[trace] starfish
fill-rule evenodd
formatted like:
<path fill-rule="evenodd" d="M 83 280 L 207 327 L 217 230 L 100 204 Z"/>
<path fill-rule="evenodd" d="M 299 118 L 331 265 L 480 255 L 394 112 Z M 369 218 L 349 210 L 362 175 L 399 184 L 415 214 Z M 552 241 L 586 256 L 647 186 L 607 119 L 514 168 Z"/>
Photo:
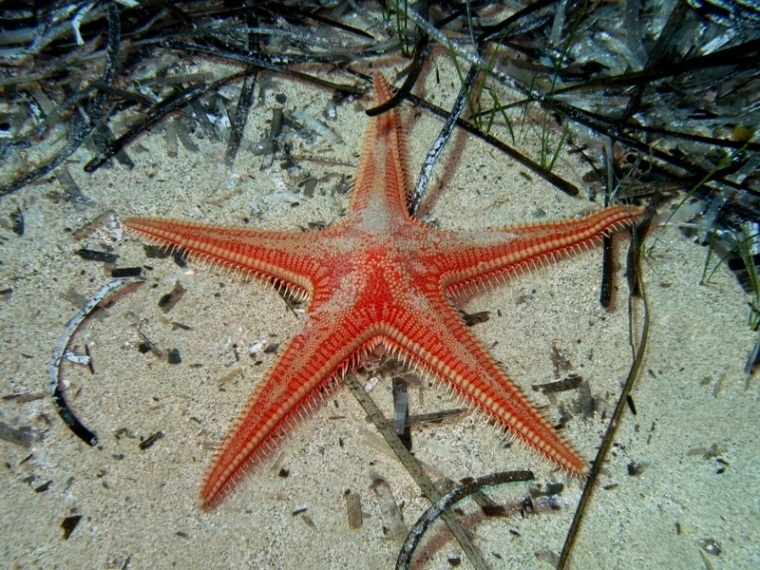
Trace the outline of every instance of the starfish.
<path fill-rule="evenodd" d="M 568 473 L 581 476 L 587 473 L 587 463 L 549 424 L 469 331 L 456 309 L 455 301 L 488 285 L 498 284 L 519 270 L 588 246 L 635 219 L 642 210 L 633 206 L 614 206 L 578 219 L 479 231 L 450 231 L 431 228 L 409 214 L 410 187 L 406 165 L 405 134 L 398 108 L 370 119 L 347 215 L 324 230 L 311 232 L 265 231 L 208 225 L 162 219 L 124 218 L 124 226 L 152 242 L 184 249 L 189 255 L 268 280 L 309 301 L 301 328 L 254 391 L 211 466 L 201 492 L 201 506 L 208 511 L 218 505 L 249 466 L 266 454 L 275 440 L 317 400 L 327 384 L 338 379 L 365 354 L 380 346 L 451 386 L 452 390 Z M 386 80 L 379 74 L 373 79 L 378 102 L 389 100 L 391 92 Z"/>

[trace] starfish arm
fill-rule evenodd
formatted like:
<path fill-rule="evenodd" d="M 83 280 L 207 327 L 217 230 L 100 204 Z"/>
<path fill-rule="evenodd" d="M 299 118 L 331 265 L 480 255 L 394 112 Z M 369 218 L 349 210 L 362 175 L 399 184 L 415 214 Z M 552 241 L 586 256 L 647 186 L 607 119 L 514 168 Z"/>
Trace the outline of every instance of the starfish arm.
<path fill-rule="evenodd" d="M 277 285 L 284 285 L 299 298 L 311 293 L 312 286 L 311 279 L 321 274 L 319 255 L 313 246 L 314 240 L 301 232 L 275 231 L 261 231 L 225 227 L 162 219 L 142 218 L 126 218 L 121 221 L 129 230 L 142 236 L 151 242 L 185 250 L 192 256 L 238 271 L 252 274 L 271 281 Z"/>
<path fill-rule="evenodd" d="M 455 392 L 558 466 L 574 475 L 583 476 L 588 472 L 587 463 L 557 431 L 537 412 L 535 407 L 478 342 L 451 306 L 441 299 L 430 304 L 438 316 L 422 320 L 417 312 L 412 319 L 403 319 L 403 325 L 390 334 L 390 347 L 418 366 L 428 371 L 438 378 L 449 383 Z"/>
<path fill-rule="evenodd" d="M 443 288 L 454 294 L 476 287 L 480 283 L 497 282 L 506 274 L 539 262 L 549 261 L 591 245 L 606 235 L 614 232 L 631 223 L 643 212 L 642 208 L 631 206 L 614 206 L 578 219 L 525 225 L 512 228 L 474 232 L 446 232 L 447 236 L 442 241 L 434 262 L 441 270 Z"/>
<path fill-rule="evenodd" d="M 412 192 L 408 175 L 406 141 L 406 131 L 398 108 L 393 108 L 372 118 L 364 135 L 362 151 L 350 204 L 349 210 L 353 212 L 362 211 L 365 218 L 377 218 L 376 222 L 387 219 L 411 219 L 408 209 L 408 201 Z M 374 78 L 374 86 L 376 93 L 376 101 L 379 105 L 391 98 L 392 94 L 386 79 L 378 73 Z"/>
<path fill-rule="evenodd" d="M 346 311 L 339 318 L 313 306 L 303 328 L 282 353 L 275 365 L 257 387 L 242 411 L 212 463 L 201 491 L 201 504 L 205 510 L 212 510 L 232 489 L 237 481 L 251 464 L 262 458 L 292 425 L 324 398 L 326 388 L 335 377 L 339 376 L 361 355 L 379 340 L 373 323 L 362 315 Z"/>

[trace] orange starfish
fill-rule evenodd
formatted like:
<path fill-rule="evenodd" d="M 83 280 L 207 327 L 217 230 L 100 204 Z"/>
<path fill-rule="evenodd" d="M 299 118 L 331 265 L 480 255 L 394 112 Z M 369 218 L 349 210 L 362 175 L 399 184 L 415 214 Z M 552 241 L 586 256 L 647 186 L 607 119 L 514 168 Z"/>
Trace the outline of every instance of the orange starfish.
<path fill-rule="evenodd" d="M 254 274 L 309 299 L 308 312 L 301 329 L 254 392 L 215 459 L 201 491 L 202 506 L 209 510 L 218 504 L 252 461 L 261 457 L 271 445 L 274 437 L 301 415 L 325 385 L 342 374 L 363 355 L 379 345 L 451 385 L 452 389 L 564 470 L 577 475 L 586 474 L 587 464 L 539 413 L 471 334 L 453 304 L 459 294 L 500 282 L 519 269 L 586 246 L 634 219 L 641 209 L 630 206 L 611 207 L 580 219 L 482 231 L 442 231 L 425 225 L 410 215 L 407 206 L 410 190 L 406 166 L 405 135 L 397 108 L 372 119 L 366 134 L 355 186 L 346 217 L 324 230 L 316 232 L 259 231 L 157 219 L 124 218 L 124 226 L 154 242 L 182 248 L 192 255 L 244 272 Z M 378 74 L 373 82 L 380 102 L 392 96 L 386 80 Z"/>

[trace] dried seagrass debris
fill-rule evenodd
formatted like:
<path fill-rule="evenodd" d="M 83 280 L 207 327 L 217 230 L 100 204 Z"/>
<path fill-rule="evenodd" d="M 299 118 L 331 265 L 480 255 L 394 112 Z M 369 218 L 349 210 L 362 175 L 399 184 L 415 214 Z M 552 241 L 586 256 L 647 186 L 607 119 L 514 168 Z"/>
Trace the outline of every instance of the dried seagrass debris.
<path fill-rule="evenodd" d="M 464 311 L 460 311 L 460 315 L 461 315 L 464 321 L 467 326 L 472 326 L 486 322 L 490 320 L 490 311 L 482 311 L 475 313 L 465 313 Z"/>
<path fill-rule="evenodd" d="M 396 564 L 396 569 L 407 569 L 411 567 L 412 558 L 417 546 L 427 529 L 447 510 L 460 501 L 487 486 L 517 482 L 525 482 L 533 479 L 533 473 L 529 471 L 515 471 L 495 473 L 472 480 L 457 487 L 434 503 L 417 521 L 409 532 L 399 554 Z"/>
<path fill-rule="evenodd" d="M 231 131 L 225 155 L 225 161 L 228 166 L 233 165 L 243 137 L 243 134 L 253 100 L 257 73 L 253 73 L 245 77 L 237 103 L 234 117 L 231 123 Z"/>
<path fill-rule="evenodd" d="M 346 490 L 344 494 L 344 498 L 346 502 L 347 516 L 347 520 L 349 529 L 354 530 L 360 529 L 363 524 L 363 519 L 361 495 L 357 493 L 354 493 L 350 490 Z"/>
<path fill-rule="evenodd" d="M 163 431 L 158 431 L 149 436 L 140 442 L 138 446 L 140 450 L 146 450 L 150 448 L 158 441 L 164 437 L 165 435 Z"/>
<path fill-rule="evenodd" d="M 139 286 L 142 282 L 126 279 L 115 279 L 100 289 L 95 296 L 86 303 L 67 324 L 62 334 L 56 343 L 48 369 L 50 388 L 54 403 L 60 416 L 69 428 L 81 439 L 90 446 L 96 445 L 98 441 L 98 435 L 86 427 L 71 410 L 60 382 L 61 378 L 61 365 L 65 353 L 78 329 L 88 316 L 118 290 L 125 286 Z"/>
<path fill-rule="evenodd" d="M 583 379 L 579 374 L 571 373 L 559 380 L 547 383 L 533 385 L 532 388 L 534 391 L 538 391 L 544 394 L 554 393 L 576 389 L 581 383 Z"/>
<path fill-rule="evenodd" d="M 114 268 L 111 272 L 111 276 L 116 279 L 139 278 L 142 274 L 142 267 L 126 267 L 124 268 Z"/>
<path fill-rule="evenodd" d="M 176 281 L 174 287 L 171 292 L 164 295 L 159 299 L 158 305 L 161 309 L 163 313 L 167 313 L 172 310 L 177 303 L 182 299 L 187 290 L 182 285 L 180 281 Z"/>
<path fill-rule="evenodd" d="M 382 514 L 384 525 L 383 529 L 387 537 L 393 539 L 400 539 L 408 533 L 407 528 L 404 522 L 403 517 L 388 482 L 378 473 L 372 473 L 372 479 L 371 488 L 375 495 Z"/>
<path fill-rule="evenodd" d="M 3 421 L 0 421 L 0 439 L 19 446 L 29 448 L 36 438 L 31 426 L 25 426 L 18 428 L 11 425 Z"/>
<path fill-rule="evenodd" d="M 451 418 L 455 418 L 469 413 L 471 411 L 467 408 L 454 408 L 456 409 L 444 410 L 422 414 L 411 415 L 407 417 L 407 425 L 412 426 L 440 422 Z"/>
<path fill-rule="evenodd" d="M 13 401 L 19 404 L 22 404 L 42 399 L 46 397 L 46 394 L 43 392 L 34 392 L 30 393 L 16 393 L 3 396 L 1 400 L 8 401 Z"/>
<path fill-rule="evenodd" d="M 81 248 L 75 252 L 84 260 L 97 261 L 107 263 L 115 263 L 118 259 L 118 255 L 112 253 L 85 248 Z"/>
<path fill-rule="evenodd" d="M 23 212 L 19 209 L 17 209 L 9 215 L 12 223 L 11 230 L 18 236 L 23 236 L 25 231 L 25 221 Z"/>
<path fill-rule="evenodd" d="M 107 91 L 90 84 L 76 89 L 75 94 L 61 101 L 61 115 L 66 115 L 64 130 L 65 134 L 65 143 L 59 143 L 54 146 L 32 144 L 41 134 L 32 129 L 28 132 L 21 133 L 8 144 L 9 147 L 24 147 L 38 151 L 34 159 L 25 162 L 34 166 L 13 175 L 8 182 L 0 185 L 0 196 L 15 192 L 57 168 L 60 164 L 75 152 L 92 132 L 103 116 L 107 95 Z M 118 61 L 121 48 L 121 21 L 120 12 L 115 4 L 107 4 L 96 11 L 106 19 L 106 25 L 90 40 L 92 45 L 105 43 L 102 71 L 98 81 L 98 85 L 109 86 L 115 81 L 118 71 Z M 51 44 L 57 40 L 57 34 L 64 30 L 79 30 L 63 22 L 39 35 L 32 33 L 33 43 L 19 50 L 19 57 L 40 55 Z M 27 86 L 29 79 L 21 75 L 16 78 L 18 87 Z M 49 115 L 58 119 L 59 110 L 49 108 Z M 23 45 L 28 40 L 21 36 L 19 44 Z M 35 82 L 44 78 L 44 71 L 42 77 L 38 76 L 31 81 Z M 40 29 L 46 29 L 48 22 L 43 22 Z M 53 68 L 63 63 L 54 61 Z M 44 134 L 47 129 L 43 128 L 39 131 Z M 56 34 L 50 34 L 51 30 L 56 30 Z M 60 14 L 54 10 L 49 13 Z M 43 121 L 48 118 L 43 116 Z"/>
<path fill-rule="evenodd" d="M 164 354 L 163 350 L 161 350 L 147 334 L 140 330 L 137 330 L 138 334 L 144 342 L 138 346 L 138 350 L 142 353 L 152 352 L 159 358 L 163 358 Z"/>
<path fill-rule="evenodd" d="M 60 526 L 63 531 L 63 539 L 68 540 L 71 535 L 77 527 L 84 515 L 73 515 L 65 518 L 62 522 Z"/>
<path fill-rule="evenodd" d="M 412 449 L 412 440 L 411 431 L 408 423 L 409 409 L 409 402 L 407 388 L 407 384 L 403 377 L 397 376 L 392 377 L 392 393 L 394 405 L 393 427 L 401 441 L 408 449 Z"/>
<path fill-rule="evenodd" d="M 181 355 L 179 349 L 173 348 L 168 351 L 167 356 L 167 362 L 170 364 L 180 364 L 182 361 Z"/>

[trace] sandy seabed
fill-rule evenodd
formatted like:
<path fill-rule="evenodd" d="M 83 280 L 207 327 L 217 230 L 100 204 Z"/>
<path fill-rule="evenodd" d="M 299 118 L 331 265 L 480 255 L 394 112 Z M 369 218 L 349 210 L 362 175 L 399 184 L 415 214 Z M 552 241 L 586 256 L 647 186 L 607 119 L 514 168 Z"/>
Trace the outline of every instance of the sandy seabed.
<path fill-rule="evenodd" d="M 0 347 L 0 396 L 40 394 L 40 399 L 0 399 L 0 420 L 11 427 L 31 426 L 36 438 L 29 448 L 0 440 L 6 479 L 0 490 L 0 566 L 23 568 L 391 568 L 399 550 L 373 477 L 385 479 L 409 527 L 429 505 L 399 463 L 379 446 L 377 434 L 348 390 L 338 389 L 282 442 L 275 455 L 252 470 L 223 504 L 210 514 L 199 509 L 198 491 L 213 454 L 254 387 L 275 361 L 278 351 L 250 353 L 250 347 L 285 346 L 301 320 L 272 288 L 196 264 L 181 268 L 170 259 L 147 259 L 139 240 L 121 233 L 119 216 L 159 216 L 264 229 L 297 229 L 336 220 L 349 203 L 346 188 L 357 164 L 368 99 L 340 105 L 335 121 L 324 119 L 330 93 L 272 77 L 262 106 L 253 109 L 239 157 L 232 170 L 224 166 L 225 143 L 198 137 L 196 153 L 179 146 L 177 157 L 168 157 L 165 131 L 160 126 L 127 149 L 136 166 L 131 171 L 116 163 L 87 176 L 80 168 L 91 155 L 83 149 L 65 164 L 92 205 L 68 203 L 52 176 L 0 201 Z M 649 347 L 633 394 L 637 415 L 626 412 L 574 550 L 571 568 L 703 568 L 700 550 L 715 541 L 722 553 L 708 556 L 714 568 L 760 568 L 758 483 L 760 478 L 758 380 L 747 378 L 742 369 L 756 338 L 747 325 L 747 298 L 732 275 L 722 267 L 707 285 L 699 285 L 706 253 L 671 225 L 654 231 L 657 243 L 643 263 L 651 318 Z M 589 385 L 599 407 L 593 417 L 572 416 L 563 433 L 587 459 L 593 458 L 632 361 L 624 267 L 627 238 L 617 240 L 614 307 L 599 308 L 600 249 L 522 275 L 466 304 L 466 312 L 489 311 L 490 319 L 472 330 L 552 422 L 578 397 L 571 391 L 550 400 L 530 387 L 553 380 L 552 346 L 560 350 Z M 582 488 L 522 445 L 505 446 L 504 436 L 473 413 L 413 431 L 415 455 L 455 481 L 499 471 L 530 468 L 536 476 L 535 486 L 557 481 L 565 484 L 552 512 L 485 519 L 472 528 L 481 551 L 493 568 L 551 568 L 549 560 L 560 551 Z M 480 142 L 460 134 L 447 155 L 425 220 L 452 229 L 495 227 L 574 216 L 595 206 L 566 196 Z M 109 267 L 75 255 L 83 247 L 116 252 L 119 267 L 146 266 L 145 285 L 123 297 L 78 332 L 71 347 L 79 353 L 89 346 L 95 373 L 80 365 L 64 363 L 65 388 L 76 414 L 101 437 L 95 449 L 84 444 L 61 422 L 48 392 L 48 366 L 55 343 L 78 307 L 73 300 L 90 298 L 111 279 Z M 285 113 L 297 107 L 325 122 L 340 138 L 290 136 L 295 170 L 250 150 L 265 137 L 276 94 L 286 95 Z M 441 121 L 405 106 L 410 125 L 411 173 L 416 173 Z M 459 402 L 421 380 L 410 387 L 412 414 L 459 406 Z M 426 96 L 445 106 L 455 96 L 453 74 L 438 84 L 429 76 Z M 443 543 L 425 567 L 447 569 L 462 552 L 452 540 Z M 139 330 L 162 349 L 178 348 L 183 362 L 172 365 L 152 352 L 141 352 Z M 363 525 L 349 530 L 345 496 L 348 490 L 361 496 Z M 513 505 L 528 493 L 525 484 L 491 490 L 493 500 Z M 588 167 L 565 154 L 557 172 L 577 184 Z M 188 292 L 166 315 L 157 304 L 179 281 Z M 371 392 L 386 413 L 391 411 L 390 378 L 384 378 Z M 21 237 L 11 231 L 10 214 L 22 210 L 26 229 Z M 311 198 L 295 186 L 306 174 L 319 181 Z M 84 238 L 75 233 L 105 213 L 113 216 Z M 66 540 L 60 524 L 75 514 L 82 518 Z M 639 303 L 633 309 L 633 329 L 640 330 L 643 314 Z M 138 444 L 159 431 L 164 436 L 145 450 Z M 535 136 L 534 127 L 524 126 L 523 137 Z M 466 513 L 477 511 L 473 503 L 463 503 Z"/>

